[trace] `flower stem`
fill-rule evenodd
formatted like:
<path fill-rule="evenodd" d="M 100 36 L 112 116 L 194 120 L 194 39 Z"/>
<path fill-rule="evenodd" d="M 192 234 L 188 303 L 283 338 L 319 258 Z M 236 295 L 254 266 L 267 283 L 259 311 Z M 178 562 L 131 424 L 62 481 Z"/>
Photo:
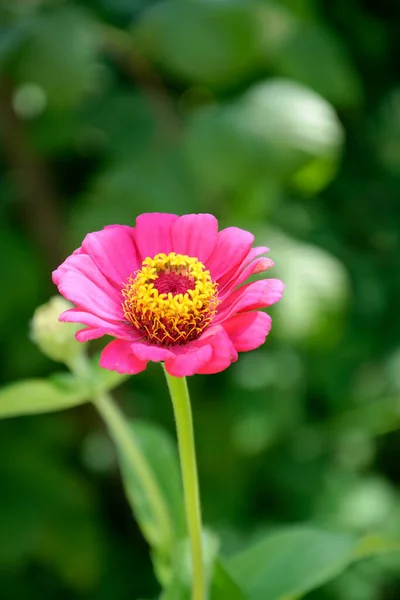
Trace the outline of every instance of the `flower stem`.
<path fill-rule="evenodd" d="M 202 531 L 200 502 L 193 426 L 191 406 L 186 379 L 172 376 L 164 369 L 172 401 L 176 423 L 185 503 L 186 517 L 190 539 L 193 574 L 192 600 L 205 600 L 205 581 L 202 546 Z"/>
<path fill-rule="evenodd" d="M 171 521 L 169 512 L 150 467 L 140 447 L 137 443 L 133 434 L 122 412 L 109 394 L 104 393 L 96 397 L 93 402 L 107 425 L 111 436 L 118 449 L 122 452 L 125 458 L 131 466 L 145 492 L 148 501 L 152 507 L 152 511 L 156 518 L 158 530 L 163 532 L 162 537 L 167 546 L 171 543 L 173 533 Z"/>

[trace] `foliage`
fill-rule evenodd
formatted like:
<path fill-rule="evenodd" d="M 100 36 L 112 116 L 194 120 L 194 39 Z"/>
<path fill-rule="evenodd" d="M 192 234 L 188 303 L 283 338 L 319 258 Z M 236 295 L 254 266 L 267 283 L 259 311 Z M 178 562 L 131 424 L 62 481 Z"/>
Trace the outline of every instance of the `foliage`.
<path fill-rule="evenodd" d="M 267 344 L 218 376 L 191 378 L 212 596 L 212 600 L 295 600 L 389 600 L 400 595 L 400 572 L 396 541 L 400 539 L 398 478 L 400 359 L 397 299 L 399 292 L 399 89 L 392 57 L 396 41 L 396 7 L 390 3 L 251 0 L 41 0 L 34 2 L 0 2 L 0 192 L 1 364 L 0 417 L 20 416 L 1 420 L 0 597 L 21 600 L 37 596 L 95 600 L 156 597 L 160 590 L 152 566 L 160 580 L 170 582 L 162 600 L 187 599 L 187 546 L 184 527 L 180 524 L 180 543 L 169 557 L 150 551 L 140 510 L 135 524 L 125 499 L 115 452 L 92 408 L 84 405 L 91 395 L 68 374 L 42 356 L 29 339 L 29 322 L 37 305 L 54 294 L 49 272 L 91 231 L 113 222 L 130 223 L 143 211 L 214 212 L 223 226 L 238 225 L 256 232 L 257 241 L 270 245 L 276 273 L 287 284 L 286 297 L 273 311 L 274 327 Z M 100 390 L 117 388 L 117 396 L 140 430 L 141 442 L 159 466 L 167 458 L 174 474 L 173 422 L 161 371 L 155 366 L 127 381 L 98 370 L 96 377 Z M 176 477 L 160 467 L 160 485 L 174 511 L 182 500 Z M 138 497 L 129 492 L 129 473 L 122 473 L 134 506 Z M 58 406 L 70 411 L 34 415 Z M 251 582 L 241 574 L 253 570 Z"/>

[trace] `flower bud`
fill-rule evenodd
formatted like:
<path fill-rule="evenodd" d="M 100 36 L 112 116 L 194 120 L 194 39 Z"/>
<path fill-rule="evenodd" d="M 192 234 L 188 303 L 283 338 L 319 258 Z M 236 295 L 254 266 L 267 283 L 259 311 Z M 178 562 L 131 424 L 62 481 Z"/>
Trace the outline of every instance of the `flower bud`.
<path fill-rule="evenodd" d="M 59 322 L 59 315 L 73 306 L 61 296 L 53 296 L 47 303 L 40 306 L 36 309 L 31 322 L 31 338 L 38 346 L 44 354 L 55 361 L 67 363 L 80 354 L 83 350 L 83 345 L 78 342 L 75 338 L 75 333 L 83 326 L 79 324 Z"/>

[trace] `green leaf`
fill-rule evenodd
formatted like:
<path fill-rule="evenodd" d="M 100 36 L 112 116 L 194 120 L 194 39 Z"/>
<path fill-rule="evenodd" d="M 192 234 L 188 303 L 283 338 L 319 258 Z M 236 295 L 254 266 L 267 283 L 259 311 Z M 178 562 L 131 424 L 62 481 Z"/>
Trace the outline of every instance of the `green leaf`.
<path fill-rule="evenodd" d="M 191 596 L 191 585 L 192 579 L 190 540 L 187 537 L 178 543 L 174 549 L 172 561 L 172 578 L 161 600 L 190 600 Z M 219 541 L 213 533 L 203 529 L 202 541 L 203 551 L 203 558 L 207 591 L 206 595 L 208 598 L 208 592 L 210 585 L 214 586 L 215 568 L 215 563 L 219 548 Z M 244 600 L 240 597 L 230 596 L 222 596 L 222 591 L 227 591 L 232 591 L 236 586 L 232 581 L 232 586 L 228 587 L 228 583 L 229 575 L 223 581 L 219 572 L 219 596 L 215 595 L 215 600 L 222 600 L 227 597 L 230 600 Z M 211 598 L 214 600 L 214 592 L 211 592 Z M 222 590 L 221 584 L 225 585 L 224 590 Z"/>
<path fill-rule="evenodd" d="M 298 241 L 283 234 L 277 230 L 269 230 L 268 235 L 269 242 L 279 257 L 279 275 L 292 292 L 285 295 L 277 307 L 276 313 L 277 317 L 275 324 L 282 336 L 293 343 L 307 343 L 311 346 L 334 346 L 340 338 L 343 329 L 344 317 L 350 293 L 350 285 L 348 276 L 343 264 L 334 256 L 318 246 Z"/>
<path fill-rule="evenodd" d="M 29 82 L 37 84 L 44 90 L 49 105 L 58 108 L 73 106 L 80 101 L 83 95 L 88 91 L 96 64 L 96 55 L 98 43 L 97 27 L 90 14 L 83 10 L 69 6 L 61 6 L 39 15 L 31 24 L 30 36 L 21 51 L 16 69 L 17 80 L 21 83 Z"/>
<path fill-rule="evenodd" d="M 387 553 L 398 552 L 400 551 L 400 541 L 398 540 L 387 538 L 377 535 L 368 535 L 360 540 L 353 554 L 354 560 L 359 560 Z"/>
<path fill-rule="evenodd" d="M 85 402 L 89 399 L 87 391 L 77 383 L 73 377 L 66 374 L 60 374 L 54 379 L 29 379 L 8 385 L 4 387 L 0 390 L 0 418 L 4 418 L 24 415 L 41 413 L 66 409 L 79 405 Z"/>
<path fill-rule="evenodd" d="M 158 530 L 158 520 L 153 511 L 153 505 L 141 483 L 141 479 L 135 471 L 131 462 L 126 462 L 122 454 L 120 458 L 122 475 L 127 496 L 135 516 L 144 535 L 154 551 L 153 558 L 158 578 L 163 583 L 169 582 L 171 578 L 171 560 L 172 546 L 180 538 L 184 538 L 186 534 L 186 525 L 178 457 L 174 442 L 162 428 L 154 424 L 136 420 L 131 425 L 132 433 L 140 447 L 147 461 L 149 467 L 153 475 L 160 494 L 166 505 L 175 536 L 170 541 L 171 547 L 165 548 L 164 532 Z"/>
<path fill-rule="evenodd" d="M 211 592 L 211 600 L 247 600 L 248 596 L 246 596 L 236 583 L 228 571 L 221 562 L 222 561 L 216 560 L 214 567 L 214 571 Z"/>
<path fill-rule="evenodd" d="M 248 0 L 230 0 L 222 2 L 207 0 L 200 2 L 182 2 L 178 0 L 167 0 L 157 4 L 145 12 L 135 31 L 135 42 L 146 55 L 160 64 L 173 75 L 185 81 L 213 86 L 220 88 L 234 84 L 254 71 L 258 63 L 260 43 L 262 32 L 257 16 L 255 3 Z"/>
<path fill-rule="evenodd" d="M 300 527 L 295 527 L 276 531 L 232 558 L 226 563 L 230 573 L 251 600 L 284 600 L 301 595 L 325 583 L 337 575 L 347 567 L 352 560 L 357 541 L 354 536 L 338 533 L 334 533 Z"/>
<path fill-rule="evenodd" d="M 341 150 L 343 139 L 342 128 L 332 107 L 320 96 L 306 87 L 285 79 L 271 79 L 252 86 L 238 101 L 216 107 L 208 107 L 197 112 L 189 121 L 185 139 L 189 163 L 201 184 L 208 185 L 212 190 L 228 189 L 233 191 L 267 175 L 284 182 L 290 182 L 307 192 L 322 188 L 331 178 Z"/>
<path fill-rule="evenodd" d="M 296 80 L 309 86 L 335 105 L 339 107 L 353 108 L 361 102 L 361 85 L 358 74 L 354 68 L 343 43 L 332 32 L 327 29 L 311 23 L 306 24 L 302 21 L 298 21 L 297 27 L 293 28 L 277 54 L 275 58 L 275 69 L 284 76 Z M 318 55 L 318 64 L 314 59 Z"/>
<path fill-rule="evenodd" d="M 47 379 L 28 379 L 10 384 L 0 389 L 0 418 L 6 418 L 24 415 L 44 413 L 62 410 L 74 407 L 89 401 L 96 394 L 111 390 L 124 381 L 127 377 L 114 372 L 103 369 L 98 365 L 97 355 L 92 361 L 94 380 L 93 385 L 86 385 L 67 372 L 56 373 Z"/>

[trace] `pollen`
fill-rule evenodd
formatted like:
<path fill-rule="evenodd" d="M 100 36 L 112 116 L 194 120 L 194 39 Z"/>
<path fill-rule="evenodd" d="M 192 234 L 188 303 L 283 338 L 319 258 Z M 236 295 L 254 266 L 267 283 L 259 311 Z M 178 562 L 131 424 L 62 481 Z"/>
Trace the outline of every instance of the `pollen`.
<path fill-rule="evenodd" d="M 160 253 L 152 258 L 147 258 L 143 261 L 141 269 L 128 278 L 122 291 L 123 300 L 122 305 L 125 319 L 142 333 L 144 338 L 152 342 L 167 346 L 181 344 L 198 338 L 215 317 L 219 303 L 217 289 L 217 284 L 213 282 L 210 273 L 197 258 L 172 252 L 168 255 Z"/>

